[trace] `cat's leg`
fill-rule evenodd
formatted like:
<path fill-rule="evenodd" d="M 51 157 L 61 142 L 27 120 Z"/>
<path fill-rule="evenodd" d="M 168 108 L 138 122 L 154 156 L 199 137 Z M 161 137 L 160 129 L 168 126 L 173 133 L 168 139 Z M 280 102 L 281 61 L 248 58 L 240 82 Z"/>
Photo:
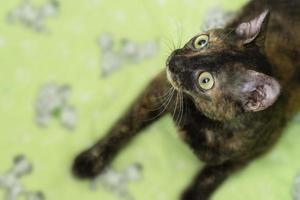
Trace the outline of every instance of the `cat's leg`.
<path fill-rule="evenodd" d="M 109 132 L 94 145 L 77 156 L 74 161 L 72 170 L 73 170 L 74 175 L 80 178 L 92 178 L 99 174 L 112 160 L 121 149 L 130 142 L 133 137 L 137 135 L 137 133 L 167 112 L 167 104 L 171 102 L 172 95 L 174 91 L 171 87 L 166 78 L 165 72 L 158 75 L 149 85 L 146 89 L 123 116 L 115 123 Z"/>
<path fill-rule="evenodd" d="M 204 168 L 200 170 L 199 174 L 197 174 L 193 181 L 184 192 L 182 195 L 180 200 L 208 200 L 216 189 L 225 181 L 225 179 L 235 172 L 242 168 L 246 165 L 246 162 L 228 162 L 218 165 L 208 165 L 204 166 Z"/>

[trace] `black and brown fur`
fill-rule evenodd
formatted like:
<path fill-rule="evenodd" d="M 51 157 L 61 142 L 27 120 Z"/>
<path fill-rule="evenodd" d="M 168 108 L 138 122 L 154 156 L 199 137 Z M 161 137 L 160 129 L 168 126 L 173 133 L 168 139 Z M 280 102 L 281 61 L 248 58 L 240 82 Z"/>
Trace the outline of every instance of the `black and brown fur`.
<path fill-rule="evenodd" d="M 229 176 L 244 167 L 252 160 L 268 151 L 280 136 L 287 122 L 300 108 L 300 0 L 253 0 L 241 10 L 237 17 L 223 29 L 210 30 L 206 33 L 211 37 L 208 47 L 199 51 L 191 47 L 194 37 L 182 48 L 174 51 L 167 61 L 167 72 L 161 72 L 149 85 L 128 110 L 111 129 L 107 135 L 90 148 L 76 157 L 73 167 L 73 173 L 80 178 L 92 178 L 99 174 L 129 142 L 143 129 L 160 118 L 163 114 L 171 114 L 182 138 L 191 148 L 197 157 L 206 164 L 182 195 L 180 200 L 202 200 L 209 199 L 218 186 Z M 264 12 L 267 8 L 270 12 L 269 16 L 264 20 L 260 32 L 252 42 L 245 44 L 242 37 L 235 31 L 241 23 L 249 21 Z M 197 87 L 197 78 L 202 70 L 212 72 L 216 81 L 214 88 L 206 92 Z M 256 104 L 267 95 L 262 95 L 264 89 L 258 88 L 265 83 L 280 85 L 280 94 L 275 97 L 267 103 Z M 249 82 L 259 89 L 250 92 L 242 89 Z M 155 104 L 157 109 L 152 109 Z"/>

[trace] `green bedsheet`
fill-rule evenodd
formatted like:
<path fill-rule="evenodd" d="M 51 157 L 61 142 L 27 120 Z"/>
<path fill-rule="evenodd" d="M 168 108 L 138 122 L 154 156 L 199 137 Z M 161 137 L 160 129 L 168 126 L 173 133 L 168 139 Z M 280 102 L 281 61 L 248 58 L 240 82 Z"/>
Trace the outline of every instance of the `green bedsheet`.
<path fill-rule="evenodd" d="M 191 0 L 174 1 L 170 0 L 79 0 L 60 0 L 58 15 L 46 19 L 45 26 L 48 30 L 43 32 L 38 32 L 19 23 L 7 23 L 7 14 L 21 3 L 19 0 L 0 0 L 0 7 L 0 125 L 0 176 L 10 169 L 15 156 L 24 155 L 33 165 L 34 171 L 20 179 L 27 191 L 43 191 L 46 200 L 64 200 L 101 199 L 106 200 L 119 199 L 100 185 L 96 190 L 91 190 L 88 181 L 79 182 L 72 177 L 70 171 L 72 160 L 76 154 L 102 136 L 153 76 L 163 69 L 166 58 L 170 52 L 169 47 L 180 40 L 187 41 L 190 37 L 199 32 L 205 11 L 216 5 L 228 10 L 236 10 L 246 1 L 242 0 L 213 0 L 209 1 Z M 121 170 L 138 161 L 143 167 L 142 180 L 129 183 L 129 192 L 138 200 L 174 200 L 189 182 L 201 164 L 184 144 L 179 139 L 169 117 L 165 117 L 152 126 L 132 142 L 130 146 L 120 154 L 113 164 L 114 168 Z M 214 200 L 286 200 L 292 198 L 294 178 L 300 168 L 299 156 L 300 124 L 291 123 L 285 131 L 284 136 L 272 152 L 251 164 L 248 168 L 228 180 L 215 195 Z M 157 41 L 160 47 L 159 51 L 154 57 L 135 64 L 129 63 L 105 78 L 101 77 L 101 56 L 97 38 L 104 33 L 110 33 L 114 39 L 118 41 L 124 38 L 140 43 L 148 41 Z M 77 121 L 74 129 L 69 129 L 62 126 L 56 116 L 60 111 L 53 113 L 53 120 L 45 127 L 38 126 L 36 122 L 35 104 L 40 87 L 48 83 L 70 86 L 71 90 L 68 102 L 76 111 Z M 45 4 L 44 0 L 29 1 L 36 6 Z M 4 199 L 5 191 L 0 186 L 0 199 Z"/>

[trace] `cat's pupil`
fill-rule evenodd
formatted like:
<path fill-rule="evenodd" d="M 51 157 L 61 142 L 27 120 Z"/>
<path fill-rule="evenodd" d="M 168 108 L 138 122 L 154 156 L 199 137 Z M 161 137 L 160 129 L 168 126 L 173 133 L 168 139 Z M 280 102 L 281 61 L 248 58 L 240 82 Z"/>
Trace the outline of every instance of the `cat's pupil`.
<path fill-rule="evenodd" d="M 205 40 L 200 40 L 198 43 L 199 46 L 204 46 L 206 42 Z"/>
<path fill-rule="evenodd" d="M 204 78 L 202 82 L 205 84 L 209 83 L 210 81 L 210 79 L 209 78 L 205 78 L 205 80 Z"/>

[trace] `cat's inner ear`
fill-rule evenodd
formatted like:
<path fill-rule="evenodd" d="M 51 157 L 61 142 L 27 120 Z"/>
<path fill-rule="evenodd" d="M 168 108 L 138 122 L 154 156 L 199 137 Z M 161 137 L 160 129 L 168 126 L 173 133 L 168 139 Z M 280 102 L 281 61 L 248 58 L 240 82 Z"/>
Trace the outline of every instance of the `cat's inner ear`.
<path fill-rule="evenodd" d="M 248 44 L 252 42 L 257 41 L 259 46 L 263 46 L 264 41 L 267 27 L 269 15 L 269 10 L 265 10 L 265 11 L 258 16 L 257 16 L 253 19 L 247 22 L 242 23 L 236 28 L 235 32 L 238 36 L 238 37 L 242 39 L 243 44 Z"/>
<path fill-rule="evenodd" d="M 245 111 L 251 112 L 255 112 L 264 110 L 269 107 L 275 103 L 280 93 L 280 84 L 273 78 L 264 74 L 255 71 L 249 70 L 247 72 L 247 80 L 241 85 L 242 87 L 242 99 L 241 97 L 243 107 Z"/>

